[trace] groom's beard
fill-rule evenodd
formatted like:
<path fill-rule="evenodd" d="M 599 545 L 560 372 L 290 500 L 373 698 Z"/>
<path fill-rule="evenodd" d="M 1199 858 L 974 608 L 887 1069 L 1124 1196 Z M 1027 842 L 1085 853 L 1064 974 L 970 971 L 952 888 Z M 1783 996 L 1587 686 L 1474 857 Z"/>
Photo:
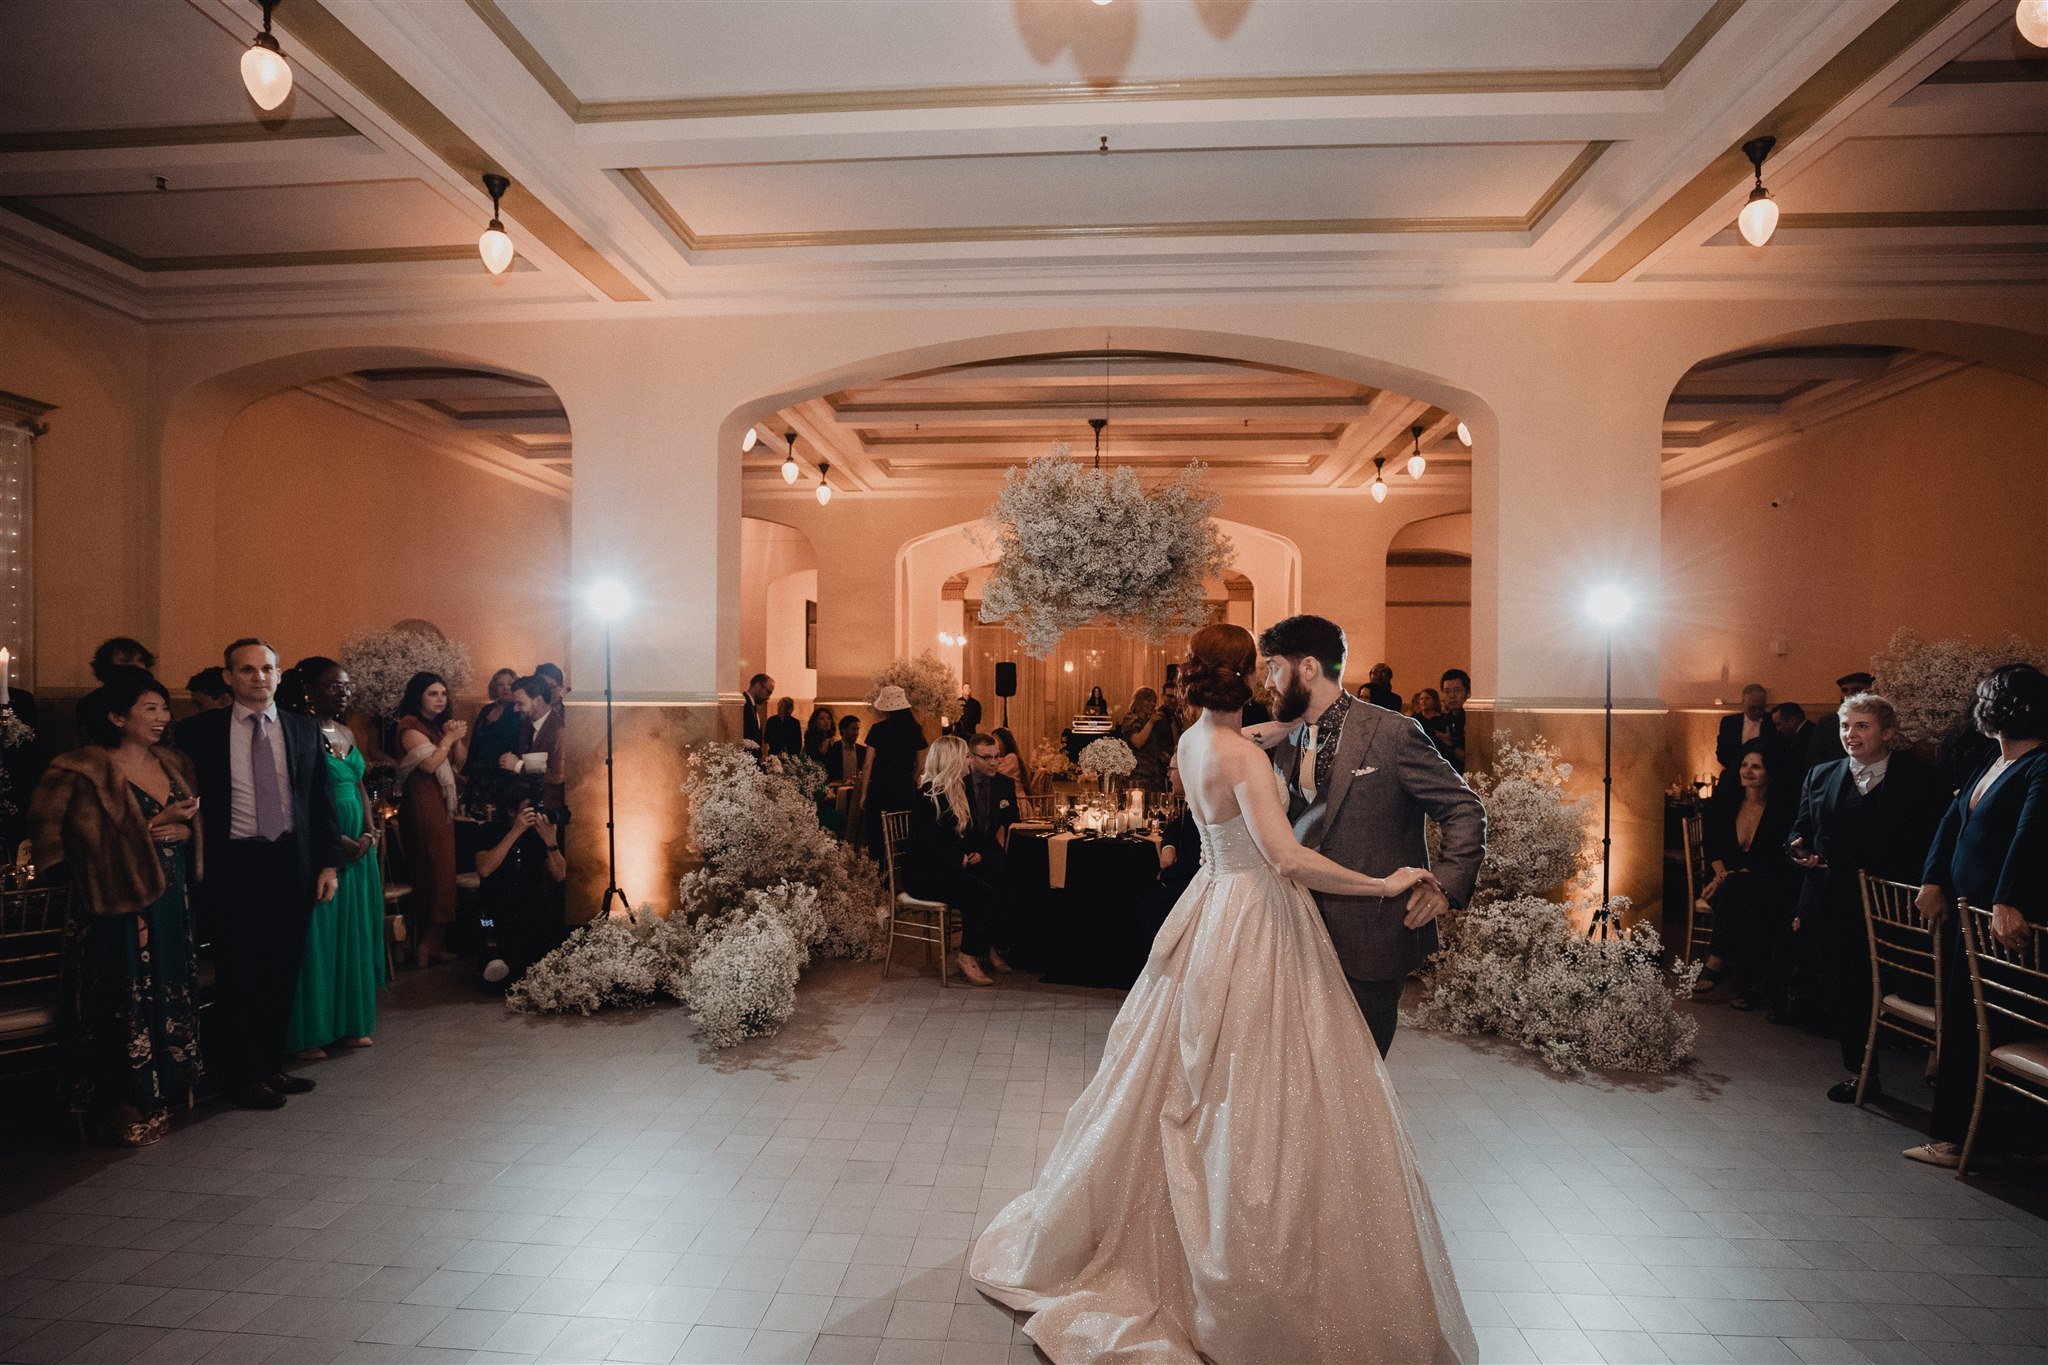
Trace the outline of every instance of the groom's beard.
<path fill-rule="evenodd" d="M 1304 717 L 1312 701 L 1309 691 L 1297 674 L 1289 679 L 1288 683 L 1276 698 L 1276 718 L 1283 722 L 1292 722 Z"/>

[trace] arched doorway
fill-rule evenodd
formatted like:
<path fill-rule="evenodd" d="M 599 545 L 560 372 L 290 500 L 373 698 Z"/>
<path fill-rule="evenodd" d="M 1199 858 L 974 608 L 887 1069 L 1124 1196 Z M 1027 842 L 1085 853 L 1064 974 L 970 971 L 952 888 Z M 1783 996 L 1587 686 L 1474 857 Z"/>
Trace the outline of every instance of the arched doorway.
<path fill-rule="evenodd" d="M 1470 669 L 1472 573 L 1470 512 L 1447 514 L 1410 523 L 1394 535 L 1387 552 L 1387 625 L 1383 659 L 1393 670 L 1395 690 L 1407 701 L 1424 688 L 1435 688 L 1445 669 Z"/>
<path fill-rule="evenodd" d="M 742 518 L 740 582 L 740 671 L 743 682 L 761 671 L 775 679 L 777 696 L 789 696 L 805 707 L 817 698 L 816 634 L 818 623 L 818 557 L 808 537 L 798 529 L 758 518 Z"/>

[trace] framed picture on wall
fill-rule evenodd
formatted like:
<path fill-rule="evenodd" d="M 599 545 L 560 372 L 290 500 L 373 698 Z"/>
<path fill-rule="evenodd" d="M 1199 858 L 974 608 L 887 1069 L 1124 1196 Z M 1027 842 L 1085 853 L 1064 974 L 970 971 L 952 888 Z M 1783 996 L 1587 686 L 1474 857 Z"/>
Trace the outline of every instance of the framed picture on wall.
<path fill-rule="evenodd" d="M 805 601 L 805 668 L 814 670 L 818 667 L 817 656 L 818 633 L 817 606 L 816 601 Z"/>

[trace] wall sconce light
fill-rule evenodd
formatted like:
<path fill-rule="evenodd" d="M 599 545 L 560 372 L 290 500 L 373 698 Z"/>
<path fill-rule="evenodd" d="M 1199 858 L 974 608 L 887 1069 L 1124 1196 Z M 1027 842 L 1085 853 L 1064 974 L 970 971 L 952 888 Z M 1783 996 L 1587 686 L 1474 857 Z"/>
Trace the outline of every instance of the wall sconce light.
<path fill-rule="evenodd" d="M 1456 424 L 1456 435 L 1461 444 L 1468 449 L 1472 447 L 1473 439 L 1467 424 L 1461 421 Z"/>
<path fill-rule="evenodd" d="M 758 443 L 759 438 L 758 431 L 754 428 L 750 427 L 743 436 L 740 447 L 742 454 L 751 453 Z"/>

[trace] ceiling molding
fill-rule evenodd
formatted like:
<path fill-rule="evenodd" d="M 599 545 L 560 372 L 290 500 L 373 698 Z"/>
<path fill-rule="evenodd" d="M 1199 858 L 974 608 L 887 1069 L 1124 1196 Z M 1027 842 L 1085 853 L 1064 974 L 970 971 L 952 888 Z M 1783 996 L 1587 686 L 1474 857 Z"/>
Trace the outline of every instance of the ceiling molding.
<path fill-rule="evenodd" d="M 689 251 L 746 250 L 963 243 L 1237 237 L 1335 236 L 1426 233 L 1518 233 L 1532 231 L 1612 145 L 1611 141 L 1588 142 L 1528 210 L 1516 216 L 1225 220 L 1081 225 L 1009 225 L 936 228 L 889 228 L 718 234 L 700 234 L 688 224 L 642 168 L 622 168 L 613 173 L 631 187 Z"/>
<path fill-rule="evenodd" d="M 48 432 L 49 424 L 42 420 L 47 414 L 58 409 L 58 405 L 45 403 L 0 389 L 0 425 L 15 427 L 25 430 L 33 437 L 40 437 Z"/>
<path fill-rule="evenodd" d="M 142 273 L 189 271 L 286 268 L 314 266 L 372 265 L 462 260 L 477 254 L 472 245 L 371 248 L 162 257 L 144 257 L 83 229 L 23 199 L 0 196 L 0 209 L 14 214 Z"/>
<path fill-rule="evenodd" d="M 1752 175 L 1741 144 L 1758 135 L 1773 135 L 1782 150 L 1826 117 L 1833 109 L 1896 60 L 1962 4 L 1965 0 L 1896 0 L 1891 7 L 1738 139 L 1576 277 L 1579 283 L 1613 283 L 1622 280 Z"/>
<path fill-rule="evenodd" d="M 1950 62 L 1928 75 L 1923 83 L 1929 85 L 2022 83 L 2048 81 L 2048 58 L 2024 59 Z"/>
<path fill-rule="evenodd" d="M 1396 72 L 1306 76 L 1226 77 L 1178 80 L 997 84 L 590 101 L 580 99 L 494 0 L 466 0 L 469 7 L 573 122 L 580 124 L 967 108 L 1091 105 L 1167 101 L 1248 100 L 1376 96 L 1663 91 L 1743 6 L 1744 0 L 1716 0 L 1657 66 L 1645 68 L 1534 69 Z"/>
<path fill-rule="evenodd" d="M 295 0 L 278 8 L 276 21 L 348 85 L 380 108 L 472 186 L 484 173 L 499 171 L 498 162 L 317 0 Z M 644 301 L 649 297 L 610 260 L 522 184 L 515 181 L 503 199 L 504 213 L 614 302 Z"/>
<path fill-rule="evenodd" d="M 13 133 L 0 135 L 0 154 L 73 151 L 183 147 L 351 137 L 360 135 L 345 119 L 330 117 L 267 122 L 255 119 L 237 123 Z"/>
<path fill-rule="evenodd" d="M 377 398 L 346 378 L 338 377 L 302 386 L 300 391 L 404 434 L 448 458 L 561 501 L 570 500 L 571 476 L 552 461 L 533 460 L 483 436 L 461 431 L 403 405 Z"/>
<path fill-rule="evenodd" d="M 1778 230 L 1937 228 L 2035 227 L 2048 226 L 2048 209 L 1989 209 L 1971 210 L 1824 212 L 1781 215 Z"/>

